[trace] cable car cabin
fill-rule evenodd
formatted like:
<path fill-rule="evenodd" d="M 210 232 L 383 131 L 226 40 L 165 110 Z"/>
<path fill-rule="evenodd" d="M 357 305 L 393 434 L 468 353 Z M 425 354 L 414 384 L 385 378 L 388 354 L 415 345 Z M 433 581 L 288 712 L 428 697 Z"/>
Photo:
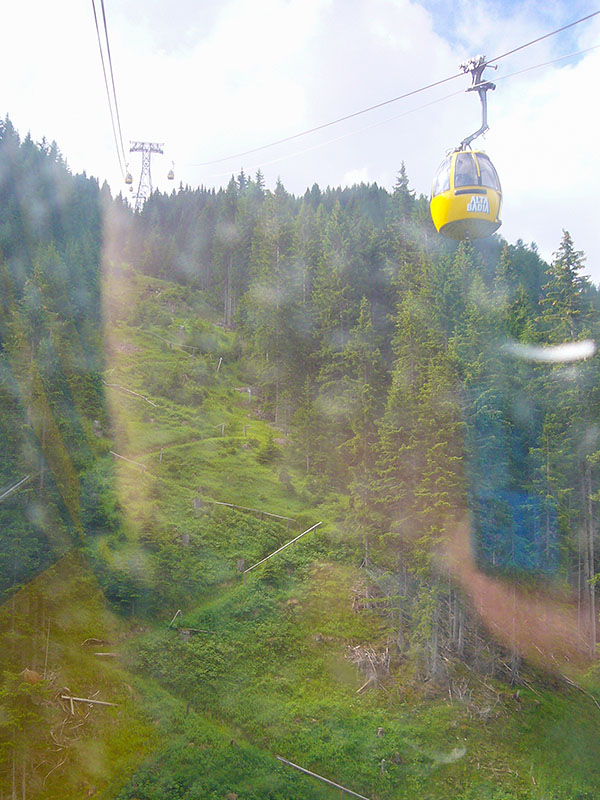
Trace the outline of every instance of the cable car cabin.
<path fill-rule="evenodd" d="M 132 177 L 131 173 L 128 172 L 125 177 L 125 184 L 127 185 L 131 185 L 133 180 Z"/>
<path fill-rule="evenodd" d="M 170 169 L 167 174 L 167 179 L 170 180 L 174 180 L 174 173 L 173 169 Z"/>
<path fill-rule="evenodd" d="M 450 154 L 441 164 L 434 179 L 430 208 L 434 225 L 440 234 L 455 240 L 483 238 L 492 235 L 501 225 L 499 217 L 502 199 L 500 182 L 494 166 L 488 156 L 481 151 L 459 150 Z"/>

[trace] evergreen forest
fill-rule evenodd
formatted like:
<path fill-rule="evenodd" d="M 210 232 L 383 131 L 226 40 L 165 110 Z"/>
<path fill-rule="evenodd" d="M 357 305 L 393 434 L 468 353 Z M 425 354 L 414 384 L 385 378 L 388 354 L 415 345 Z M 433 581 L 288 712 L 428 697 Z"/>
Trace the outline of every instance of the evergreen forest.
<path fill-rule="evenodd" d="M 154 192 L 139 213 L 94 178 L 71 172 L 56 143 L 21 138 L 7 117 L 0 125 L 0 634 L 0 799 L 97 797 L 118 800 L 306 800 L 339 796 L 341 787 L 370 800 L 417 798 L 475 800 L 592 800 L 600 784 L 600 680 L 597 658 L 598 503 L 600 499 L 600 294 L 586 274 L 586 260 L 567 230 L 556 231 L 556 251 L 548 264 L 533 245 L 498 237 L 457 243 L 440 239 L 432 225 L 427 198 L 414 194 L 403 162 L 391 191 L 375 184 L 307 189 L 301 197 L 241 171 L 222 190 L 181 186 L 170 194 Z M 296 770 L 278 756 L 338 785 Z"/>

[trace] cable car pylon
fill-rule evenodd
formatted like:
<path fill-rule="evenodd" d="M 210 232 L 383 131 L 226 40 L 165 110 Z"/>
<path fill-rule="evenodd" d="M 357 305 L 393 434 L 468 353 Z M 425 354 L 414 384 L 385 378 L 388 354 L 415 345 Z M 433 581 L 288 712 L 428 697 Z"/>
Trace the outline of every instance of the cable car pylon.
<path fill-rule="evenodd" d="M 130 141 L 130 152 L 142 152 L 142 166 L 138 188 L 135 200 L 135 211 L 141 211 L 145 202 L 152 193 L 151 164 L 151 156 L 153 153 L 162 155 L 164 152 L 164 143 L 136 141 Z"/>

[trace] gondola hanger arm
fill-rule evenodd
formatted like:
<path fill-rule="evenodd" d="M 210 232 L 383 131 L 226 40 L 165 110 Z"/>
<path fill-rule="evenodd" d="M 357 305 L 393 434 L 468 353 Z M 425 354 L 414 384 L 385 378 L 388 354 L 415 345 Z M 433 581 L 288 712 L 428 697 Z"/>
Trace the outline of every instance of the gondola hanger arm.
<path fill-rule="evenodd" d="M 472 85 L 465 91 L 477 91 L 481 102 L 482 110 L 482 123 L 479 129 L 461 141 L 459 149 L 463 150 L 470 146 L 472 141 L 486 132 L 489 128 L 487 121 L 487 91 L 496 89 L 496 85 L 490 81 L 482 80 L 483 71 L 488 67 L 496 69 L 497 65 L 490 65 L 483 55 L 478 55 L 461 64 L 459 68 L 465 73 L 470 72 L 472 79 Z"/>

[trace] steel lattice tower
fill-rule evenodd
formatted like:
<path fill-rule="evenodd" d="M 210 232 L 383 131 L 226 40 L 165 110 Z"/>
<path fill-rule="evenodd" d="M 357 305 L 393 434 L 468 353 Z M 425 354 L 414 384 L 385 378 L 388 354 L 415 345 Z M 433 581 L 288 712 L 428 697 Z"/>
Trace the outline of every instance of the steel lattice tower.
<path fill-rule="evenodd" d="M 130 141 L 130 152 L 142 152 L 142 165 L 139 184 L 135 200 L 135 211 L 141 211 L 145 202 L 152 192 L 151 169 L 151 153 L 163 154 L 163 143 L 135 141 Z"/>

